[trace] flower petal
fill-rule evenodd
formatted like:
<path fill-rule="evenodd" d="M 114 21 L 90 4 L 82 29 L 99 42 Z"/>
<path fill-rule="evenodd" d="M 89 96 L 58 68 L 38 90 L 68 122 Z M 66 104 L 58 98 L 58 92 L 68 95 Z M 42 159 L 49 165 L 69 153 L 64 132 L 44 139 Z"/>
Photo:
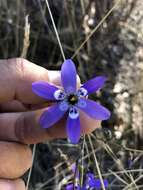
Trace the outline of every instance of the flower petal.
<path fill-rule="evenodd" d="M 58 88 L 57 87 L 46 82 L 40 81 L 36 82 L 33 82 L 32 85 L 32 91 L 39 96 L 46 99 L 51 100 L 55 100 L 54 93 L 57 89 L 58 91 Z"/>
<path fill-rule="evenodd" d="M 78 89 L 77 94 L 79 97 L 84 97 L 88 95 L 88 91 L 84 88 L 82 88 L 82 87 Z"/>
<path fill-rule="evenodd" d="M 86 175 L 87 179 L 87 183 L 89 186 L 90 187 L 94 187 L 95 181 L 95 177 L 93 173 L 87 173 Z"/>
<path fill-rule="evenodd" d="M 94 184 L 95 185 L 91 187 L 95 187 L 95 188 L 100 190 L 102 186 L 101 183 L 100 179 L 95 179 Z M 107 179 L 103 180 L 104 187 L 107 188 L 109 184 L 107 180 L 105 180 Z"/>
<path fill-rule="evenodd" d="M 105 188 L 107 188 L 109 184 L 108 180 L 106 179 L 103 180 Z"/>
<path fill-rule="evenodd" d="M 61 90 L 59 89 L 54 92 L 54 96 L 56 100 L 64 100 L 65 96 L 65 93 Z"/>
<path fill-rule="evenodd" d="M 77 168 L 76 164 L 74 162 L 71 166 L 72 172 L 73 172 L 75 176 L 75 180 L 76 178 L 78 182 L 79 180 L 80 174 L 78 169 Z"/>
<path fill-rule="evenodd" d="M 88 114 L 86 115 L 90 115 L 89 116 L 98 120 L 105 120 L 109 118 L 110 116 L 110 111 L 104 107 L 94 101 L 88 99 L 82 98 L 81 98 L 78 103 L 77 106 L 79 108 L 86 113 Z"/>
<path fill-rule="evenodd" d="M 74 184 L 68 184 L 65 189 L 66 190 L 73 190 L 74 188 Z M 81 188 L 80 189 L 80 185 L 75 185 L 75 189 L 78 190 L 85 190 Z"/>
<path fill-rule="evenodd" d="M 94 184 L 92 187 L 94 187 L 98 189 L 98 190 L 101 189 L 102 185 L 101 187 L 101 183 L 100 179 L 95 179 Z"/>
<path fill-rule="evenodd" d="M 73 184 L 68 184 L 65 189 L 66 190 L 73 190 L 74 186 Z"/>
<path fill-rule="evenodd" d="M 78 142 L 80 138 L 80 131 L 81 133 L 80 128 L 80 120 L 78 116 L 76 119 L 71 119 L 69 116 L 67 120 L 67 125 L 66 130 L 67 128 L 67 134 L 69 139 L 71 143 L 75 144 L 78 143 Z"/>
<path fill-rule="evenodd" d="M 65 110 L 63 111 L 60 109 L 59 104 L 54 104 L 54 105 L 50 107 L 44 112 L 43 113 L 40 118 L 39 122 L 42 127 L 44 128 L 48 128 L 55 124 L 57 121 L 61 119 L 66 111 Z"/>
<path fill-rule="evenodd" d="M 61 78 L 62 84 L 66 93 L 72 93 L 76 91 L 76 68 L 74 64 L 71 59 L 67 59 L 63 64 L 61 70 Z"/>
<path fill-rule="evenodd" d="M 71 108 L 70 106 L 69 112 L 69 116 L 71 119 L 75 119 L 79 117 L 79 112 L 77 108 L 73 106 Z"/>
<path fill-rule="evenodd" d="M 103 87 L 104 84 L 106 80 L 106 77 L 102 76 L 98 76 L 100 77 L 96 77 L 90 80 L 89 80 L 82 85 L 82 87 L 86 89 L 88 92 L 88 94 L 90 94 L 98 90 Z"/>

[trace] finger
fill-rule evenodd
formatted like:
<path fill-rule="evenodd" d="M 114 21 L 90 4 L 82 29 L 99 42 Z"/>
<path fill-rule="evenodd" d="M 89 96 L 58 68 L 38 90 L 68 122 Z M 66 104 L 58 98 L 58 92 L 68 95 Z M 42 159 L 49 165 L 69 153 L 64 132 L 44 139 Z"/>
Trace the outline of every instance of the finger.
<path fill-rule="evenodd" d="M 20 179 L 14 180 L 8 180 L 0 179 L 0 190 L 26 190 L 25 187 L 24 181 Z"/>
<path fill-rule="evenodd" d="M 0 124 L 1 122 L 0 129 L 1 133 L 0 134 L 0 139 L 3 140 L 17 141 L 28 144 L 32 144 L 37 143 L 48 140 L 53 140 L 53 139 L 66 137 L 66 129 L 65 131 L 66 125 L 66 116 L 59 121 L 54 125 L 51 127 L 47 129 L 43 129 L 39 124 L 39 119 L 42 113 L 43 113 L 43 109 L 38 111 L 27 112 L 21 113 L 5 113 L 0 115 Z M 81 112 L 80 117 L 81 115 L 81 127 L 82 133 L 88 133 L 92 131 L 96 128 L 100 126 L 100 121 L 96 121 L 95 119 L 92 119 L 86 115 L 87 114 Z"/>
<path fill-rule="evenodd" d="M 0 144 L 1 155 L 0 156 L 0 178 L 9 179 L 13 179 L 17 178 L 21 176 L 31 167 L 32 161 L 32 156 L 30 148 L 26 145 L 15 143 L 13 143 L 1 141 Z"/>
<path fill-rule="evenodd" d="M 24 104 L 17 100 L 15 100 L 5 103 L 1 104 L 0 107 L 0 111 L 1 113 L 8 112 L 23 112 L 27 111 L 41 109 L 49 106 L 53 103 L 49 102 L 45 102 L 41 104 L 42 103 L 38 104 Z"/>
<path fill-rule="evenodd" d="M 14 113 L 6 113 L 0 114 L 0 139 L 1 140 L 5 141 L 5 140 L 21 142 L 23 143 L 30 144 L 38 143 L 47 140 L 49 140 L 57 138 L 62 138 L 66 136 L 64 127 L 63 122 L 64 124 L 64 119 L 58 122 L 58 123 L 56 126 L 50 127 L 55 129 L 55 133 L 51 135 L 51 129 L 43 129 L 39 124 L 39 119 L 41 111 L 31 111 L 33 112 Z"/>
<path fill-rule="evenodd" d="M 54 84 L 59 85 L 60 81 L 59 75 L 60 77 L 60 75 L 58 71 L 49 72 L 45 69 L 26 60 L 21 58 L 16 58 L 18 59 L 0 60 L 0 103 L 11 101 L 11 100 L 16 99 L 24 103 L 28 104 L 41 102 L 42 100 L 41 98 L 36 95 L 32 92 L 32 86 L 31 88 L 32 82 L 33 82 L 41 80 L 56 83 Z"/>
<path fill-rule="evenodd" d="M 1 114 L 3 112 L 23 112 L 28 110 L 29 108 L 29 106 L 21 103 L 21 102 L 17 100 L 13 100 L 8 102 L 7 102 L 0 105 L 0 110 Z"/>
<path fill-rule="evenodd" d="M 97 128 L 101 127 L 101 121 L 100 120 L 96 120 L 90 117 L 85 113 L 81 111 L 80 110 L 80 115 L 81 129 L 81 133 L 84 134 L 89 134 L 95 130 Z"/>

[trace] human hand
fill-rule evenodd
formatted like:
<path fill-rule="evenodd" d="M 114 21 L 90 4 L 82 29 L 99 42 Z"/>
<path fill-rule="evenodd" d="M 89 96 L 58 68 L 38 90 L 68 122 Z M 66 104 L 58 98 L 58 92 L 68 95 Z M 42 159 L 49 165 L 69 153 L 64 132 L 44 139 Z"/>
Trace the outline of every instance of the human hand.
<path fill-rule="evenodd" d="M 48 129 L 44 129 L 39 126 L 39 118 L 43 111 L 41 108 L 46 106 L 51 103 L 49 101 L 48 103 L 41 98 L 34 94 L 31 87 L 32 83 L 36 81 L 47 81 L 53 83 L 58 86 L 60 86 L 60 73 L 57 71 L 49 71 L 26 60 L 25 59 L 17 58 L 18 59 L 0 60 L 0 123 L 0 148 L 1 152 L 0 161 L 0 190 L 25 190 L 25 186 L 23 181 L 18 178 L 24 174 L 31 166 L 32 155 L 30 149 L 26 144 L 32 144 L 41 142 L 46 140 L 50 140 L 58 138 L 66 137 L 65 127 L 65 122 L 64 118 L 60 121 L 54 126 Z M 81 124 L 83 133 L 89 133 L 96 128 L 100 126 L 100 121 L 96 121 L 96 120 L 89 117 L 85 114 L 81 112 Z"/>

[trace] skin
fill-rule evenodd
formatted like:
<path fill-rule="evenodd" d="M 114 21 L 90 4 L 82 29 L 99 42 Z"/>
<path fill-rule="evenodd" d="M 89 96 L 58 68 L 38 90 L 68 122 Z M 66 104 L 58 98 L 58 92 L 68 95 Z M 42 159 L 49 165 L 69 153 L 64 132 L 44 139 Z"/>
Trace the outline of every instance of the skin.
<path fill-rule="evenodd" d="M 32 154 L 30 148 L 27 146 L 30 144 L 34 144 L 48 140 L 65 137 L 66 135 L 65 129 L 65 125 L 66 119 L 64 118 L 52 127 L 48 129 L 42 129 L 39 125 L 39 117 L 43 112 L 45 108 L 52 104 L 51 102 L 48 102 L 34 94 L 31 87 L 32 82 L 39 81 L 45 81 L 50 82 L 58 86 L 62 85 L 61 84 L 60 77 L 60 71 L 49 71 L 28 61 L 24 59 L 18 58 L 14 59 L 4 60 L 0 60 L 0 148 L 1 152 L 0 161 L 0 190 L 25 190 L 25 186 L 23 181 L 19 178 L 31 167 L 32 159 Z M 100 122 L 90 118 L 82 112 L 81 114 L 81 127 L 82 133 L 86 134 L 92 132 L 95 128 L 100 127 Z M 79 86 L 79 79 L 78 84 Z"/>

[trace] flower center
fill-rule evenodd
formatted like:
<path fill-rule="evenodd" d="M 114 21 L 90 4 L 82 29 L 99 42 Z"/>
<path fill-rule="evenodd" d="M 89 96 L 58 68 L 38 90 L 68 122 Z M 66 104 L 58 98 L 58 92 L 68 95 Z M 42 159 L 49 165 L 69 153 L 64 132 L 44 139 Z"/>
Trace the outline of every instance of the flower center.
<path fill-rule="evenodd" d="M 70 94 L 67 98 L 69 104 L 74 105 L 78 102 L 78 96 L 74 94 Z"/>

